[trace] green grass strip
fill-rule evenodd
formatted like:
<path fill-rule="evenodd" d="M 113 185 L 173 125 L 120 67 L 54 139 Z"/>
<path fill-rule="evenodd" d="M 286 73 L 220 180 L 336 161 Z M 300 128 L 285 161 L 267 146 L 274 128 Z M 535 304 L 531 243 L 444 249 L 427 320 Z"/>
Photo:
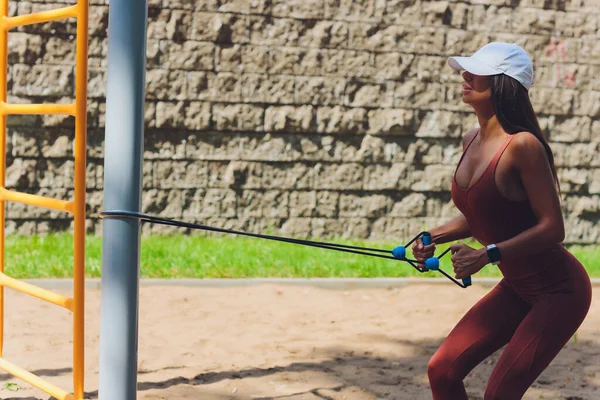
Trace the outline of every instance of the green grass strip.
<path fill-rule="evenodd" d="M 140 267 L 142 277 L 153 278 L 242 278 L 275 277 L 287 278 L 298 277 L 377 277 L 442 276 L 435 272 L 420 274 L 407 263 L 291 244 L 239 237 L 179 235 L 143 236 Z M 8 236 L 6 240 L 6 270 L 9 275 L 18 278 L 66 278 L 72 276 L 72 236 L 65 234 L 44 236 Z M 592 277 L 600 277 L 600 246 L 574 246 L 568 248 L 585 266 Z M 86 277 L 101 277 L 101 236 L 88 236 L 86 248 Z M 391 249 L 398 243 L 349 240 L 327 240 L 335 243 L 387 249 Z M 500 273 L 496 267 L 488 266 L 475 276 L 499 277 Z M 441 266 L 446 272 L 452 273 L 450 258 L 447 254 L 442 260 Z M 438 253 L 446 249 L 447 245 L 438 246 Z"/>

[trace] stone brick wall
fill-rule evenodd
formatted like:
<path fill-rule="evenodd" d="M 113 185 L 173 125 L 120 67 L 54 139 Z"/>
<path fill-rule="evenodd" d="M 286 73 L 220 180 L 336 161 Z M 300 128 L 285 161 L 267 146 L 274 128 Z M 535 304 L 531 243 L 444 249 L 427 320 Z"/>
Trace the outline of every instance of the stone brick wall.
<path fill-rule="evenodd" d="M 563 191 L 563 206 L 568 227 L 567 242 L 600 243 L 600 0 L 481 0 L 459 1 L 370 0 L 150 0 L 143 208 L 146 212 L 223 227 L 298 236 L 402 239 L 457 215 L 449 194 L 450 180 L 461 153 L 460 137 L 477 123 L 473 110 L 460 101 L 460 76 L 444 64 L 449 55 L 469 55 L 490 41 L 516 42 L 532 54 L 536 75 L 530 98 L 554 150 Z M 72 155 L 73 119 L 54 116 L 9 117 L 7 187 L 68 199 L 73 185 Z M 73 101 L 75 22 L 68 21 L 21 28 L 10 32 L 9 93 L 13 102 Z M 107 1 L 92 0 L 90 15 L 89 157 L 88 180 L 90 231 L 100 230 L 96 215 L 102 208 L 103 150 L 108 9 Z M 9 231 L 28 234 L 68 228 L 71 220 L 64 214 L 8 204 Z M 10 1 L 11 14 L 25 14 L 74 2 Z"/>

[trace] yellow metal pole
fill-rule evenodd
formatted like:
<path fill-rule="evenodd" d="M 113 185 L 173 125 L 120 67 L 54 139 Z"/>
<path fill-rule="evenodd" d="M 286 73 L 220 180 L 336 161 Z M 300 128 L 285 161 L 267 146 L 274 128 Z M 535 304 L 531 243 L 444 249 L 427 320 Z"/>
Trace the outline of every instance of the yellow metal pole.
<path fill-rule="evenodd" d="M 85 219 L 86 209 L 86 158 L 87 136 L 87 87 L 88 65 L 88 0 L 79 0 L 77 13 L 76 72 L 76 121 L 75 140 L 74 223 L 74 335 L 73 348 L 74 362 L 73 369 L 74 395 L 77 400 L 83 399 L 84 391 L 84 304 L 85 282 L 85 245 L 86 223 Z"/>
<path fill-rule="evenodd" d="M 19 26 L 22 26 L 47 22 L 59 19 L 73 17 L 77 17 L 77 6 L 72 6 L 25 15 L 13 17 L 10 17 L 2 19 L 3 26 L 9 29 Z"/>
<path fill-rule="evenodd" d="M 0 358 L 0 368 L 8 372 L 12 375 L 19 378 L 59 400 L 74 400 L 73 395 L 40 378 L 24 369 L 15 365 L 5 360 Z"/>
<path fill-rule="evenodd" d="M 59 114 L 76 115 L 76 106 L 72 104 L 9 104 L 2 102 L 0 104 L 0 112 L 7 115 L 14 114 Z"/>
<path fill-rule="evenodd" d="M 4 188 L 0 188 L 0 200 L 9 201 L 32 205 L 66 212 L 73 213 L 74 203 L 70 201 L 61 200 L 35 195 L 8 190 Z"/>
<path fill-rule="evenodd" d="M 8 46 L 7 29 L 3 28 L 0 31 L 0 103 L 5 103 L 7 99 L 7 83 L 8 61 Z M 4 188 L 6 183 L 6 115 L 2 114 L 0 117 L 0 188 Z M 0 272 L 4 273 L 5 255 L 5 201 L 0 199 Z M 4 326 L 4 287 L 0 287 L 0 358 L 3 352 Z M 8 15 L 8 0 L 0 0 L 0 18 L 5 19 Z"/>
<path fill-rule="evenodd" d="M 42 288 L 17 279 L 12 278 L 0 272 L 0 285 L 7 287 L 30 295 L 73 311 L 73 299 L 67 297 L 57 293 Z"/>

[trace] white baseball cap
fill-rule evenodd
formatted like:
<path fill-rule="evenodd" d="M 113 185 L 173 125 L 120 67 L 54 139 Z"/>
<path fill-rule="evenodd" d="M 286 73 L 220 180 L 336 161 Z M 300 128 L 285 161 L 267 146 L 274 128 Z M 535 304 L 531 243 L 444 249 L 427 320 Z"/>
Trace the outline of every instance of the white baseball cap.
<path fill-rule="evenodd" d="M 534 74 L 532 62 L 527 52 L 515 43 L 491 42 L 482 47 L 470 57 L 450 57 L 448 60 L 448 65 L 455 70 L 465 70 L 473 74 L 483 76 L 502 74 L 507 75 L 517 80 L 528 90 L 529 90 L 533 83 Z"/>

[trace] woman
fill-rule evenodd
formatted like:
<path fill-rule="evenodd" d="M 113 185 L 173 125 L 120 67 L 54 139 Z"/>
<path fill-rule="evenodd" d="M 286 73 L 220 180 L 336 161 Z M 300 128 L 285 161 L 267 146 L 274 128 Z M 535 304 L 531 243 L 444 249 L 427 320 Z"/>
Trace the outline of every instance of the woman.
<path fill-rule="evenodd" d="M 591 284 L 585 269 L 560 243 L 564 240 L 564 228 L 559 199 L 557 176 L 552 154 L 540 128 L 528 96 L 533 79 L 532 63 L 526 52 L 515 44 L 493 42 L 487 44 L 470 57 L 452 57 L 447 61 L 453 69 L 462 71 L 463 82 L 462 101 L 474 108 L 480 127 L 469 131 L 463 138 L 463 154 L 457 166 L 452 184 L 452 199 L 462 214 L 448 223 L 430 230 L 434 243 L 425 247 L 419 240 L 412 248 L 416 259 L 422 261 L 434 255 L 435 245 L 473 236 L 486 247 L 474 249 L 464 244 L 451 245 L 453 267 L 457 280 L 472 275 L 490 263 L 498 266 L 504 277 L 495 288 L 472 307 L 451 332 L 429 362 L 428 373 L 434 400 L 460 400 L 468 398 L 463 383 L 465 376 L 477 365 L 502 346 L 507 345 L 489 379 L 484 399 L 519 400 L 577 330 L 587 314 L 591 300 Z"/>

